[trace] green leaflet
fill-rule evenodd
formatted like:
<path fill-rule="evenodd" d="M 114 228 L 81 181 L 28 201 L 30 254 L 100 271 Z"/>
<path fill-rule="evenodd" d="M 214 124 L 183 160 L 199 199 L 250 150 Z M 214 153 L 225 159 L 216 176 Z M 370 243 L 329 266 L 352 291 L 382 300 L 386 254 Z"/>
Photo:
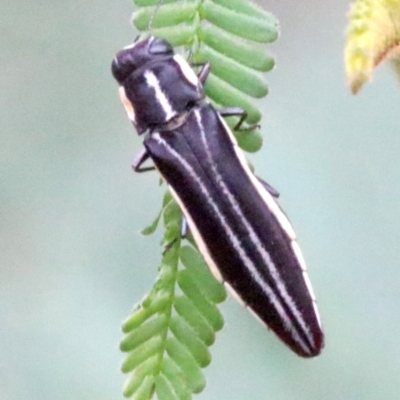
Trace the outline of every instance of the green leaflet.
<path fill-rule="evenodd" d="M 204 0 L 201 10 L 201 17 L 205 19 L 219 27 L 240 37 L 254 41 L 264 43 L 276 41 L 278 35 L 277 24 L 273 21 L 257 17 L 247 15 L 243 15 L 240 11 L 234 11 L 230 5 L 229 8 L 223 7 L 211 1 Z"/>
<path fill-rule="evenodd" d="M 234 133 L 240 147 L 244 150 L 250 153 L 258 151 L 261 147 L 263 142 L 263 139 L 258 129 L 254 129 L 256 130 L 244 131 L 235 131 Z"/>
<path fill-rule="evenodd" d="M 242 92 L 254 98 L 263 98 L 268 92 L 268 86 L 260 73 L 220 53 L 208 46 L 204 44 L 196 55 L 196 62 L 210 62 L 212 66 L 212 73 Z"/>
<path fill-rule="evenodd" d="M 226 298 L 226 292 L 222 285 L 213 278 L 203 258 L 196 249 L 190 246 L 183 246 L 180 250 L 180 259 L 186 269 L 185 272 L 191 275 L 192 279 L 196 282 L 197 286 L 202 292 L 205 297 L 211 302 L 218 303 L 223 302 Z"/>
<path fill-rule="evenodd" d="M 152 22 L 153 28 L 161 28 L 175 25 L 189 21 L 195 16 L 197 9 L 196 3 L 187 3 L 177 3 L 167 4 L 160 7 Z M 139 31 L 143 31 L 147 29 L 149 21 L 153 14 L 154 7 L 144 7 L 139 9 L 133 15 L 133 22 Z"/>
<path fill-rule="evenodd" d="M 232 40 L 232 35 L 221 29 L 211 24 L 210 24 L 199 27 L 198 31 L 198 35 L 201 41 L 218 52 L 236 61 L 240 64 L 255 70 L 265 72 L 271 70 L 274 66 L 274 60 L 266 51 L 264 45 L 240 38 Z"/>
<path fill-rule="evenodd" d="M 211 355 L 209 351 L 207 346 L 197 336 L 193 330 L 185 321 L 185 320 L 177 316 L 171 317 L 170 326 L 171 331 L 180 343 L 182 343 L 191 354 L 196 361 L 199 366 L 203 368 L 209 365 L 211 361 Z"/>
<path fill-rule="evenodd" d="M 223 319 L 217 307 L 204 296 L 198 288 L 197 284 L 195 282 L 191 277 L 190 272 L 186 271 L 179 271 L 178 276 L 178 284 L 182 291 L 193 303 L 198 310 L 205 318 L 214 331 L 222 330 L 223 324 Z"/>
<path fill-rule="evenodd" d="M 210 73 L 204 86 L 206 95 L 218 104 L 220 104 L 225 107 L 229 107 L 233 104 L 237 107 L 243 108 L 247 112 L 248 116 L 246 121 L 250 124 L 254 124 L 260 121 L 261 117 L 261 112 L 253 104 L 244 93 L 233 87 L 225 81 Z"/>
<path fill-rule="evenodd" d="M 154 377 L 150 375 L 147 375 L 135 392 L 132 398 L 134 400 L 145 400 L 151 398 L 152 396 L 154 384 Z"/>
<path fill-rule="evenodd" d="M 122 325 L 122 329 L 124 333 L 129 332 L 138 327 L 145 321 L 152 316 L 157 313 L 164 309 L 166 305 L 169 301 L 169 295 L 167 291 L 157 291 L 155 287 L 150 294 L 154 294 L 151 298 L 150 305 L 146 306 L 143 301 L 142 304 L 138 306 Z"/>
<path fill-rule="evenodd" d="M 148 322 L 142 324 L 135 329 L 129 332 L 121 342 L 120 347 L 121 351 L 127 352 L 136 348 L 143 343 L 147 341 L 152 338 L 162 334 L 162 331 L 166 324 L 167 323 L 165 315 L 161 315 L 157 318 L 152 319 Z"/>
<path fill-rule="evenodd" d="M 124 387 L 123 393 L 125 397 L 130 397 L 134 394 L 138 395 L 137 394 L 143 384 L 145 384 L 145 381 L 150 379 L 153 383 L 154 379 L 151 373 L 157 364 L 158 360 L 158 356 L 154 356 L 149 358 L 141 364 L 127 380 Z"/>
<path fill-rule="evenodd" d="M 162 338 L 158 335 L 151 338 L 147 341 L 139 346 L 129 353 L 129 354 L 124 361 L 122 365 L 122 371 L 126 373 L 134 370 L 138 366 L 151 357 L 161 351 L 163 343 Z"/>
<path fill-rule="evenodd" d="M 152 223 L 139 232 L 143 235 L 149 235 L 153 234 L 156 230 L 163 211 L 163 209 L 162 209 Z"/>
<path fill-rule="evenodd" d="M 188 46 L 191 44 L 193 37 L 195 33 L 195 28 L 191 25 L 186 25 L 182 24 L 177 26 L 164 28 L 157 28 L 152 30 L 152 34 L 155 36 L 164 38 L 169 41 L 169 42 L 173 47 Z"/>
<path fill-rule="evenodd" d="M 215 332 L 205 318 L 195 306 L 191 300 L 184 296 L 177 296 L 174 303 L 174 308 L 177 313 L 188 323 L 195 332 L 200 339 L 208 346 L 212 345 L 215 341 Z"/>
<path fill-rule="evenodd" d="M 232 9 L 239 13 L 244 14 L 255 17 L 267 21 L 271 24 L 277 25 L 279 23 L 274 16 L 270 13 L 263 10 L 253 3 L 249 1 L 237 0 L 211 0 L 215 3 Z"/>
<path fill-rule="evenodd" d="M 174 391 L 179 399 L 183 400 L 192 399 L 190 388 L 186 384 L 185 376 L 182 371 L 173 360 L 169 357 L 165 357 L 162 362 L 162 369 L 164 377 L 168 380 Z"/>
<path fill-rule="evenodd" d="M 175 391 L 172 385 L 168 379 L 163 374 L 159 374 L 156 378 L 155 383 L 155 388 L 158 399 L 163 400 L 172 400 L 176 399 L 176 396 Z"/>
<path fill-rule="evenodd" d="M 168 191 L 164 197 L 161 211 L 154 221 L 140 233 L 146 235 L 153 234 L 162 220 L 165 230 L 162 241 L 164 249 L 157 279 L 153 287 L 132 312 L 123 324 L 122 328 L 125 335 L 120 345 L 121 350 L 127 354 L 121 369 L 128 375 L 124 389 L 124 396 L 137 400 L 150 400 L 156 396 L 159 400 L 191 400 L 192 394 L 201 392 L 205 386 L 205 379 L 202 371 L 211 361 L 210 346 L 215 342 L 216 332 L 223 328 L 224 320 L 216 304 L 226 300 L 226 289 L 212 275 L 202 257 L 193 245 L 193 239 L 189 233 L 186 244 L 181 247 L 181 211 Z M 264 44 L 275 40 L 278 36 L 278 25 L 274 16 L 246 0 L 165 0 L 154 16 L 154 11 L 160 0 L 134 0 L 138 10 L 133 14 L 133 23 L 139 31 L 147 31 L 150 19 L 152 19 L 151 35 L 165 38 L 175 47 L 183 46 L 192 63 L 211 62 L 212 70 L 205 85 L 206 94 L 217 108 L 228 107 L 242 107 L 247 113 L 247 128 L 233 131 L 241 148 L 249 152 L 257 151 L 262 146 L 262 136 L 255 125 L 261 120 L 261 113 L 251 98 L 263 98 L 268 92 L 268 85 L 262 74 L 274 68 L 274 59 L 265 51 Z M 227 123 L 232 129 L 238 123 L 238 117 L 227 117 Z"/>
<path fill-rule="evenodd" d="M 187 348 L 174 337 L 167 338 L 167 343 L 166 350 L 171 359 L 175 361 L 176 364 L 181 366 L 182 371 L 184 371 L 186 380 L 189 388 L 194 393 L 199 393 L 204 389 L 205 385 L 205 379 L 200 368 L 200 367 L 192 355 Z"/>

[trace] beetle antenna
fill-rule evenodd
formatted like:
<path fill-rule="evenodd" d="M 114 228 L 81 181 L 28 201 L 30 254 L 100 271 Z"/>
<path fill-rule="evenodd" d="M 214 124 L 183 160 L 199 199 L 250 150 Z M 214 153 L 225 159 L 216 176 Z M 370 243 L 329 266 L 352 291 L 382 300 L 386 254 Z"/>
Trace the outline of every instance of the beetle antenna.
<path fill-rule="evenodd" d="M 151 36 L 151 33 L 153 22 L 154 19 L 159 10 L 159 9 L 163 3 L 163 0 L 159 0 L 159 1 L 155 7 L 152 14 L 148 24 L 148 26 L 147 30 L 150 34 Z"/>

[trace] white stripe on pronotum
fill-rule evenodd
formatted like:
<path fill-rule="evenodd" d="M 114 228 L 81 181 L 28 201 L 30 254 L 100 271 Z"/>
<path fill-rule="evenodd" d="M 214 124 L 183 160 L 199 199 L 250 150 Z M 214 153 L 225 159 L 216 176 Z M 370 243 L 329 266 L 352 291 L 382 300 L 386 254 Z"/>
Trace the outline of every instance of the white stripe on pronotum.
<path fill-rule="evenodd" d="M 161 88 L 159 81 L 153 72 L 147 70 L 144 72 L 144 76 L 148 85 L 153 88 L 155 92 L 155 96 L 158 102 L 162 107 L 165 113 L 166 120 L 169 120 L 174 117 L 175 114 L 169 101 L 165 93 Z"/>
<path fill-rule="evenodd" d="M 180 67 L 181 70 L 187 80 L 195 86 L 199 86 L 199 80 L 197 76 L 186 60 L 181 56 L 177 53 L 174 57 L 174 59 Z"/>

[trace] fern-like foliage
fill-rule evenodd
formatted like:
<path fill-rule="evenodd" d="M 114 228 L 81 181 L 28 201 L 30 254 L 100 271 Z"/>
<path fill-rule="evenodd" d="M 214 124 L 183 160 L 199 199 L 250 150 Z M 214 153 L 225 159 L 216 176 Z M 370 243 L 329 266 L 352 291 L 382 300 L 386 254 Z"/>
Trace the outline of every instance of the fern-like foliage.
<path fill-rule="evenodd" d="M 347 41 L 345 49 L 345 64 L 348 83 L 353 93 L 356 94 L 361 88 L 364 83 L 371 79 L 373 71 L 380 62 L 386 59 L 391 60 L 393 67 L 400 78 L 399 66 L 400 60 L 400 0 L 356 0 L 351 6 L 349 14 L 349 23 L 347 31 Z"/>
<path fill-rule="evenodd" d="M 190 245 L 181 247 L 180 230 L 181 216 L 179 208 L 168 193 L 164 197 L 162 214 L 164 218 L 165 232 L 163 242 L 166 248 L 163 255 L 157 280 L 151 291 L 134 310 L 132 314 L 123 325 L 125 336 L 120 345 L 121 350 L 128 353 L 122 367 L 123 372 L 131 373 L 125 385 L 124 395 L 136 399 L 151 399 L 155 391 L 159 399 L 190 399 L 192 393 L 199 393 L 205 387 L 205 380 L 201 369 L 210 363 L 211 357 L 208 347 L 215 342 L 215 333 L 223 327 L 223 318 L 216 305 L 226 299 L 226 293 L 222 284 L 215 280 L 199 253 Z M 147 229 L 146 234 L 154 231 L 161 216 Z"/>
<path fill-rule="evenodd" d="M 137 400 L 150 400 L 155 394 L 159 400 L 170 399 L 186 400 L 192 398 L 192 394 L 202 391 L 206 383 L 202 371 L 211 361 L 209 347 L 215 342 L 215 333 L 223 327 L 223 318 L 216 305 L 226 298 L 225 288 L 212 275 L 189 234 L 188 244 L 181 246 L 181 211 L 168 192 L 164 198 L 162 210 L 153 223 L 141 232 L 149 235 L 156 230 L 160 220 L 163 219 L 165 231 L 163 239 L 164 251 L 157 280 L 150 292 L 136 307 L 123 325 L 124 338 L 120 349 L 128 354 L 121 369 L 129 374 L 124 391 L 125 396 Z M 133 0 L 138 8 L 132 19 L 138 31 L 146 31 L 152 18 L 152 35 L 167 39 L 173 46 L 179 48 L 194 65 L 207 61 L 211 62 L 212 69 L 205 85 L 206 93 L 216 107 L 241 107 L 247 111 L 248 130 L 235 132 L 240 146 L 248 152 L 258 151 L 262 144 L 261 135 L 252 126 L 260 121 L 261 114 L 250 98 L 261 98 L 267 94 L 268 86 L 262 74 L 273 68 L 274 62 L 264 49 L 265 43 L 274 41 L 278 37 L 277 21 L 271 14 L 261 10 L 248 0 L 164 0 L 162 6 L 154 13 L 160 0 Z M 238 120 L 232 119 L 228 123 L 233 127 Z"/>
<path fill-rule="evenodd" d="M 159 399 L 190 399 L 192 393 L 199 393 L 205 387 L 205 380 L 201 369 L 207 366 L 212 360 L 208 348 L 215 340 L 215 332 L 223 327 L 223 319 L 215 304 L 222 302 L 226 296 L 225 288 L 214 279 L 200 255 L 192 246 L 181 247 L 179 235 L 181 216 L 179 208 L 168 193 L 164 197 L 163 212 L 165 231 L 163 242 L 166 247 L 162 259 L 157 280 L 151 291 L 136 308 L 123 325 L 125 336 L 121 343 L 121 351 L 129 352 L 122 366 L 123 372 L 132 373 L 125 384 L 124 395 L 136 399 L 151 399 L 155 391 Z M 147 233 L 155 229 L 157 222 L 148 229 Z"/>
<path fill-rule="evenodd" d="M 247 124 L 254 125 L 260 121 L 261 113 L 250 98 L 262 98 L 268 94 L 268 86 L 262 73 L 271 70 L 274 66 L 274 59 L 265 51 L 265 44 L 276 40 L 278 36 L 278 23 L 273 15 L 260 9 L 248 0 L 166 0 L 152 20 L 152 35 L 167 39 L 175 47 L 182 47 L 192 63 L 211 62 L 212 69 L 205 85 L 206 94 L 216 107 L 240 107 L 247 111 Z M 146 30 L 159 0 L 134 0 L 139 9 L 133 14 L 133 23 L 140 32 Z M 241 147 L 248 152 L 254 152 L 260 149 L 263 142 L 258 130 L 234 132 Z M 234 126 L 237 122 L 234 118 L 229 125 Z"/>

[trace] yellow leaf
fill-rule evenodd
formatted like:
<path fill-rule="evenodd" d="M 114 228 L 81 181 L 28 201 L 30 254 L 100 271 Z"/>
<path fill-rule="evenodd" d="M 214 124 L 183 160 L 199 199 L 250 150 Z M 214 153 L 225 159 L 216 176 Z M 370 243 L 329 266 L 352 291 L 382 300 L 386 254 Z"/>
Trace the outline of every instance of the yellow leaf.
<path fill-rule="evenodd" d="M 347 81 L 353 93 L 356 94 L 360 89 L 364 83 L 371 79 L 374 68 L 382 61 L 387 59 L 394 60 L 400 60 L 400 0 L 357 0 L 351 4 L 349 15 L 349 22 L 347 30 L 347 41 L 345 49 L 345 65 Z"/>

